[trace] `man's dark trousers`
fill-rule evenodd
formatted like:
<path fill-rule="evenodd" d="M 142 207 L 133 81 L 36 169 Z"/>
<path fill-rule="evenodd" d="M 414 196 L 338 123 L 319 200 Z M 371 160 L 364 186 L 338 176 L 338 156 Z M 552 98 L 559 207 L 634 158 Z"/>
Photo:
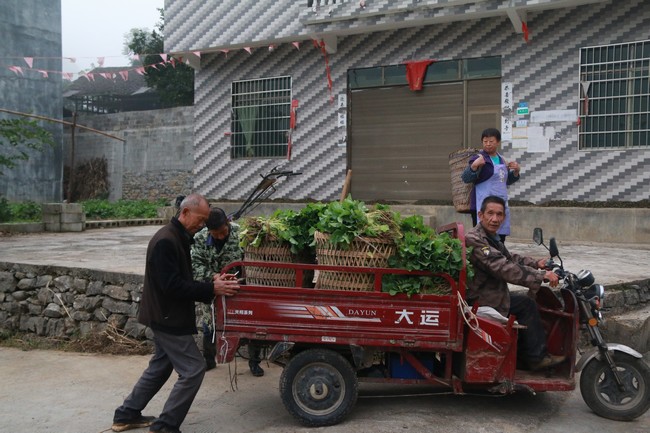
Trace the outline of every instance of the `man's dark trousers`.
<path fill-rule="evenodd" d="M 527 326 L 527 329 L 519 330 L 518 347 L 518 355 L 528 361 L 539 361 L 547 354 L 546 343 L 546 336 L 536 303 L 533 299 L 524 294 L 518 293 L 511 293 L 510 298 L 510 308 L 509 313 L 515 316 L 519 324 Z"/>
<path fill-rule="evenodd" d="M 115 411 L 115 419 L 123 418 L 127 419 L 140 413 L 166 382 L 174 369 L 179 377 L 170 394 L 159 417 L 149 428 L 153 431 L 159 430 L 165 426 L 178 429 L 185 418 L 200 387 L 205 374 L 206 363 L 192 335 L 174 335 L 154 330 L 154 338 L 155 352 L 148 365 L 131 393 L 120 407 Z"/>

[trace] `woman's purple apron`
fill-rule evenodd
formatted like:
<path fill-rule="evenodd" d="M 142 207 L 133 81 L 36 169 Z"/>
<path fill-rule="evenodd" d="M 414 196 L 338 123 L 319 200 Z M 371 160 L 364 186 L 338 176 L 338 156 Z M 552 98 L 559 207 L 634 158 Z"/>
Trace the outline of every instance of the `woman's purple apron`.
<path fill-rule="evenodd" d="M 493 175 L 485 181 L 475 185 L 476 201 L 476 205 L 477 213 L 480 209 L 483 201 L 488 196 L 493 195 L 497 196 L 505 200 L 506 204 L 505 211 L 505 218 L 503 223 L 497 233 L 501 235 L 510 235 L 510 213 L 508 204 L 507 191 L 508 167 L 504 164 L 495 164 Z M 477 222 L 479 220 L 477 215 Z"/>

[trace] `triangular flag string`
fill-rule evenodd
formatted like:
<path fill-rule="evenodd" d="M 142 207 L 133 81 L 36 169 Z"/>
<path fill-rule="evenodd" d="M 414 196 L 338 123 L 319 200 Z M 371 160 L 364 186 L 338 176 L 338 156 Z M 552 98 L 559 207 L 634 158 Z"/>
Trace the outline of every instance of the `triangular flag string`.
<path fill-rule="evenodd" d="M 0 57 L 0 68 L 5 67 L 19 77 L 25 77 L 26 72 L 32 70 L 43 78 L 48 78 L 52 75 L 60 75 L 64 80 L 73 81 L 74 77 L 83 77 L 90 81 L 95 81 L 95 75 L 99 75 L 105 79 L 114 81 L 119 78 L 127 82 L 130 70 L 139 75 L 146 75 L 147 68 L 162 70 L 170 65 L 175 69 L 178 63 L 192 64 L 186 56 L 176 56 L 165 53 L 145 53 L 131 55 L 130 59 L 134 62 L 141 62 L 147 56 L 159 56 L 163 61 L 150 64 L 134 65 L 130 67 L 110 67 L 111 71 L 64 72 L 60 70 L 49 70 L 41 68 L 34 68 L 34 61 L 45 59 L 58 59 L 76 63 L 78 59 L 95 59 L 100 66 L 94 69 L 103 68 L 107 58 L 120 56 L 74 57 L 69 56 L 59 57 L 28 56 L 18 57 Z M 314 47 L 321 51 L 325 64 L 326 80 L 330 96 L 330 102 L 333 102 L 333 83 L 329 58 L 324 41 L 312 39 Z M 26 63 L 29 69 L 25 70 L 24 66 L 2 64 L 3 59 L 20 59 Z M 253 49 L 261 47 L 248 46 L 240 48 L 252 56 Z M 294 41 L 290 44 L 297 50 L 301 50 L 301 41 Z M 276 44 L 267 44 L 268 51 L 275 51 L 279 45 Z M 231 50 L 225 48 L 218 50 L 227 58 Z M 200 59 L 203 53 L 199 50 L 190 52 Z"/>
<path fill-rule="evenodd" d="M 12 66 L 8 68 L 8 69 L 15 73 L 17 75 L 24 76 L 24 74 L 21 67 L 16 66 Z"/>

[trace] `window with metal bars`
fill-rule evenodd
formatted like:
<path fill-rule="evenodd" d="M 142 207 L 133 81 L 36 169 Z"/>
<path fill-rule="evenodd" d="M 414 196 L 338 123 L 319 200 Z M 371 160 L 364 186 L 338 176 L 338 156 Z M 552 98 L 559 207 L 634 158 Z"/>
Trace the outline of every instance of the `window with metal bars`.
<path fill-rule="evenodd" d="M 232 104 L 231 123 L 231 158 L 236 159 L 267 158 L 283 158 L 287 156 L 288 146 L 288 136 L 290 124 L 291 94 L 292 85 L 290 76 L 277 77 L 232 82 L 231 91 Z"/>
<path fill-rule="evenodd" d="M 580 52 L 580 111 L 579 148 L 583 150 L 633 148 L 650 148 L 650 40 L 584 48 Z"/>

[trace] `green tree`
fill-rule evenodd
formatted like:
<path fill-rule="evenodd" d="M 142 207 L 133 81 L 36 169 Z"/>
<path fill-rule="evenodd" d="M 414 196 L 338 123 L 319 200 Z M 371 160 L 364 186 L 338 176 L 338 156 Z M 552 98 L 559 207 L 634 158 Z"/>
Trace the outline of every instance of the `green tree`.
<path fill-rule="evenodd" d="M 164 9 L 157 9 L 160 13 L 160 19 L 154 30 L 150 32 L 146 29 L 132 29 L 125 39 L 125 48 L 124 53 L 129 55 L 138 54 L 142 63 L 145 67 L 145 78 L 147 85 L 155 89 L 159 92 L 163 105 L 168 107 L 193 105 L 194 99 L 194 72 L 192 68 L 183 63 L 180 59 L 168 58 L 168 62 L 163 65 L 159 65 L 163 60 L 159 53 L 164 53 Z"/>
<path fill-rule="evenodd" d="M 3 175 L 2 167 L 11 168 L 16 167 L 17 161 L 29 159 L 29 150 L 44 151 L 46 146 L 53 147 L 55 144 L 51 133 L 40 126 L 36 121 L 25 119 L 0 119 L 0 146 L 3 148 L 0 152 L 0 175 Z"/>

